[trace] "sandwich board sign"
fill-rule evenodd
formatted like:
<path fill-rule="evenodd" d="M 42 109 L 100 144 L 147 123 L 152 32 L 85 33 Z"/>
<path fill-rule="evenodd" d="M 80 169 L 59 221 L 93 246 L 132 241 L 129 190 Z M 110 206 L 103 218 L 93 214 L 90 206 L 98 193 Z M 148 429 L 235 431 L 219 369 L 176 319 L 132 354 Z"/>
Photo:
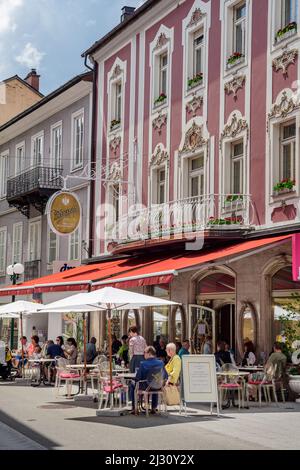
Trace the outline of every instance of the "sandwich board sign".
<path fill-rule="evenodd" d="M 212 415 L 213 404 L 216 404 L 217 408 L 217 414 L 219 417 L 219 408 L 216 369 L 215 355 L 182 355 L 182 390 L 181 409 L 183 404 L 185 408 L 185 415 L 186 413 L 186 408 L 187 404 L 200 403 L 211 403 L 210 411 Z"/>

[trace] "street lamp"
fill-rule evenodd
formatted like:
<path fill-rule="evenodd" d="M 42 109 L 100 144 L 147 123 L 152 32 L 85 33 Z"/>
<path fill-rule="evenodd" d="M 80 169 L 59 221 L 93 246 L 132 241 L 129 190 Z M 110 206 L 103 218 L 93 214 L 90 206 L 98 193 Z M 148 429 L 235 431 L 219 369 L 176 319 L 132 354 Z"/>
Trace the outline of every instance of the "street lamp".
<path fill-rule="evenodd" d="M 20 263 L 15 263 L 13 264 L 8 266 L 7 269 L 7 274 L 10 278 L 12 282 L 13 285 L 16 285 L 17 281 L 18 280 L 20 275 L 24 274 L 24 266 Z M 10 348 L 13 349 L 14 337 L 14 319 L 11 320 L 10 343 Z M 15 302 L 15 295 L 13 295 L 12 298 L 12 302 Z"/>

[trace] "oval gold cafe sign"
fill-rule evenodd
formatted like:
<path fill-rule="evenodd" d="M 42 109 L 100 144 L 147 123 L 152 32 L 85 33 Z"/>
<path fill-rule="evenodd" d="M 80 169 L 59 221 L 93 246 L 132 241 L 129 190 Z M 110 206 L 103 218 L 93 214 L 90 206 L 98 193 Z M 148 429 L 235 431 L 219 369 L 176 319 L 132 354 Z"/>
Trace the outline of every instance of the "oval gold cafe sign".
<path fill-rule="evenodd" d="M 54 232 L 59 235 L 69 235 L 73 233 L 77 228 L 79 224 L 81 216 L 81 207 L 78 197 L 73 193 L 65 192 L 54 194 L 48 202 L 48 208 L 47 212 L 48 218 L 48 223 Z"/>

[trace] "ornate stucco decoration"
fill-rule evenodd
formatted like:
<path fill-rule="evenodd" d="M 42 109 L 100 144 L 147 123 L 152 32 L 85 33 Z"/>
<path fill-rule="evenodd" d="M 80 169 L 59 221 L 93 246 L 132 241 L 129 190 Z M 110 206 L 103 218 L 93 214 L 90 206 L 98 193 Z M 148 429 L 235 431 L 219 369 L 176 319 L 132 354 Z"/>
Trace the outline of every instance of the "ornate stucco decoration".
<path fill-rule="evenodd" d="M 200 8 L 196 8 L 193 13 L 190 21 L 187 26 L 187 27 L 191 27 L 196 25 L 199 21 L 201 21 L 204 16 Z"/>
<path fill-rule="evenodd" d="M 196 96 L 196 94 L 193 94 L 193 98 L 186 104 L 186 108 L 187 112 L 192 113 L 195 118 L 196 114 L 197 109 L 200 109 L 202 104 L 203 104 L 203 97 L 201 96 Z"/>
<path fill-rule="evenodd" d="M 207 141 L 203 136 L 202 132 L 203 130 L 202 126 L 198 126 L 193 120 L 193 123 L 190 129 L 186 132 L 185 137 L 184 145 L 180 151 L 180 153 L 187 153 L 194 152 L 198 149 L 200 148 L 207 143 Z"/>
<path fill-rule="evenodd" d="M 109 182 L 110 181 L 117 181 L 121 180 L 122 174 L 121 168 L 117 162 L 115 162 L 111 165 L 108 177 Z"/>
<path fill-rule="evenodd" d="M 228 95 L 232 93 L 233 93 L 235 100 L 237 97 L 237 91 L 242 88 L 243 88 L 244 82 L 245 84 L 246 77 L 245 75 L 242 75 L 235 77 L 230 81 L 225 84 L 224 87 L 225 90 Z"/>
<path fill-rule="evenodd" d="M 163 150 L 161 146 L 159 144 L 158 146 L 155 153 L 153 154 L 149 163 L 150 168 L 151 167 L 155 166 L 159 166 L 163 164 L 165 162 L 169 160 L 169 156 L 167 152 L 168 151 Z"/>
<path fill-rule="evenodd" d="M 119 136 L 113 136 L 115 137 L 111 140 L 109 145 L 110 145 L 111 150 L 115 153 L 116 153 L 117 149 L 120 145 L 121 141 L 121 137 Z"/>
<path fill-rule="evenodd" d="M 289 98 L 286 91 L 283 91 L 282 96 L 280 102 L 273 105 L 269 114 L 268 115 L 269 119 L 276 117 L 283 118 L 296 109 L 298 109 L 300 105 L 299 101 L 298 101 L 293 97 Z"/>
<path fill-rule="evenodd" d="M 161 49 L 163 47 L 169 42 L 169 37 L 168 39 L 165 33 L 161 33 L 158 38 L 156 45 L 154 49 L 155 50 Z"/>
<path fill-rule="evenodd" d="M 280 70 L 282 70 L 283 75 L 287 75 L 287 69 L 290 64 L 294 64 L 297 56 L 298 54 L 298 49 L 294 49 L 289 51 L 284 51 L 282 55 L 276 58 L 272 61 L 272 65 L 276 72 Z"/>
<path fill-rule="evenodd" d="M 248 130 L 249 130 L 247 121 L 237 117 L 238 116 L 234 113 L 232 117 L 231 122 L 225 126 L 223 131 L 221 135 L 220 143 L 220 147 L 221 147 L 222 141 L 224 138 L 233 138 L 235 137 L 243 131 L 246 130 L 248 134 Z"/>
<path fill-rule="evenodd" d="M 163 129 L 161 129 L 163 125 L 166 125 L 167 121 L 167 114 L 165 113 L 163 114 L 161 113 L 153 120 L 152 125 L 154 130 L 158 130 L 159 134 L 161 134 L 162 130 Z"/>
<path fill-rule="evenodd" d="M 122 71 L 121 67 L 119 67 L 121 66 L 117 64 L 114 69 L 112 75 L 112 79 L 114 79 L 121 75 Z"/>

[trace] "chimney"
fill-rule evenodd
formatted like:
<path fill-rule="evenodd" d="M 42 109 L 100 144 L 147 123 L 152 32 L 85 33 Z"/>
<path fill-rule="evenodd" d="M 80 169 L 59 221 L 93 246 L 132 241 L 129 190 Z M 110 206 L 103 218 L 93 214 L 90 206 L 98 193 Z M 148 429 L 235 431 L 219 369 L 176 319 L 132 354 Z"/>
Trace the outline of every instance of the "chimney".
<path fill-rule="evenodd" d="M 121 23 L 123 22 L 133 15 L 135 11 L 135 7 L 124 6 L 121 11 L 122 12 L 121 19 Z"/>
<path fill-rule="evenodd" d="M 36 90 L 39 91 L 39 81 L 40 75 L 37 75 L 36 69 L 31 69 L 31 73 L 30 71 L 24 80 L 32 87 Z"/>

